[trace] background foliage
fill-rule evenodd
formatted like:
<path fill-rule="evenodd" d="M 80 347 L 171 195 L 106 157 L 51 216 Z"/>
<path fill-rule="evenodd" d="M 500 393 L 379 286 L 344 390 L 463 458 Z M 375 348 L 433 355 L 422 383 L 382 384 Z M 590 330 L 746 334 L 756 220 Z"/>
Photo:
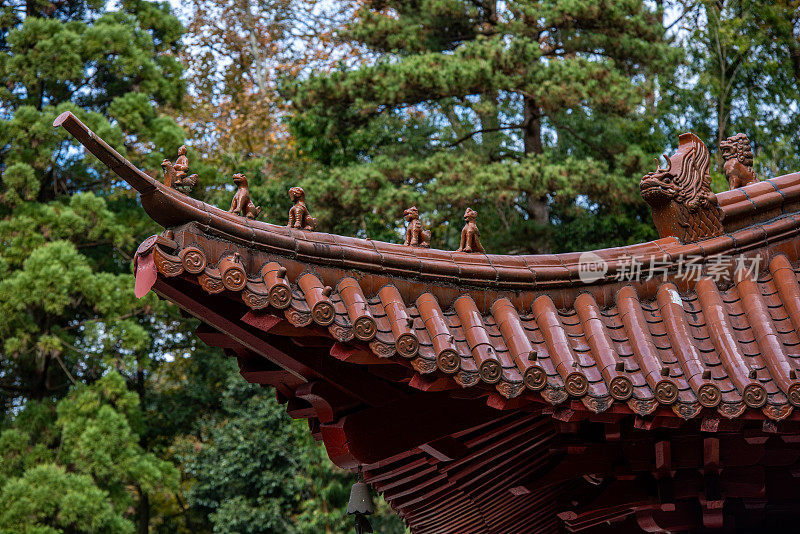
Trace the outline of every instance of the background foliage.
<path fill-rule="evenodd" d="M 70 109 L 129 159 L 150 172 L 187 141 L 192 169 L 202 180 L 196 195 L 223 206 L 230 200 L 230 174 L 245 171 L 266 220 L 283 224 L 289 204 L 287 188 L 302 185 L 322 229 L 398 242 L 403 208 L 415 203 L 432 230 L 434 247 L 455 248 L 466 206 L 479 210 L 484 246 L 491 252 L 556 252 L 619 245 L 654 238 L 648 210 L 637 193 L 640 175 L 654 168 L 652 157 L 674 147 L 679 132 L 693 130 L 714 150 L 719 140 L 742 130 L 753 140 L 757 171 L 763 178 L 799 168 L 800 6 L 797 0 L 644 0 L 344 0 L 193 0 L 176 6 L 144 0 L 8 0 L 0 5 L 0 392 L 0 530 L 7 532 L 346 532 L 351 525 L 344 516 L 351 476 L 334 468 L 300 421 L 290 421 L 271 393 L 243 382 L 232 361 L 187 336 L 193 327 L 170 304 L 133 297 L 130 257 L 138 242 L 157 230 L 138 208 L 135 195 L 65 133 L 50 126 L 57 113 Z M 381 502 L 376 523 L 380 532 L 403 532 L 400 523 Z M 715 169 L 715 185 L 725 186 Z"/>

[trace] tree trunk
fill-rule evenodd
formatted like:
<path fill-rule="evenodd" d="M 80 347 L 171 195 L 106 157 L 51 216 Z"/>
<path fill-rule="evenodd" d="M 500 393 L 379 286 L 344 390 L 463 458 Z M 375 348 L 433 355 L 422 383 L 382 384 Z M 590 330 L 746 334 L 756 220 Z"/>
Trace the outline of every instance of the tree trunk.
<path fill-rule="evenodd" d="M 524 97 L 524 150 L 525 154 L 542 154 L 543 150 L 541 134 L 541 112 L 533 99 L 529 97 Z"/>
<path fill-rule="evenodd" d="M 790 58 L 792 65 L 792 69 L 793 75 L 796 81 L 800 82 L 800 42 L 796 40 L 790 43 Z"/>
<path fill-rule="evenodd" d="M 149 534 L 150 511 L 149 498 L 147 493 L 143 491 L 141 487 L 137 485 L 136 489 L 139 497 L 139 502 L 137 511 L 138 521 L 137 530 L 138 534 Z M 145 397 L 145 373 L 141 354 L 139 353 L 136 360 L 137 364 L 135 389 L 139 397 L 141 409 L 146 410 Z M 140 444 L 147 451 L 147 441 L 145 437 L 145 433 L 141 433 Z"/>
<path fill-rule="evenodd" d="M 149 504 L 149 496 L 144 492 L 140 486 L 137 486 L 137 492 L 139 497 L 139 501 L 137 513 L 137 534 L 149 534 L 150 509 Z"/>
<path fill-rule="evenodd" d="M 37 379 L 36 384 L 31 395 L 32 399 L 40 400 L 44 399 L 49 393 L 49 369 L 51 361 L 51 356 L 49 352 L 39 354 L 37 357 Z"/>
<path fill-rule="evenodd" d="M 524 97 L 524 135 L 523 137 L 525 154 L 543 154 L 543 149 L 541 129 L 541 111 L 533 98 L 528 97 Z M 549 209 L 546 197 L 536 197 L 532 195 L 528 195 L 527 203 L 529 215 L 536 223 L 544 226 L 549 224 Z M 544 253 L 549 251 L 550 247 L 545 242 L 534 246 L 537 252 Z"/>
<path fill-rule="evenodd" d="M 490 160 L 494 161 L 498 156 L 500 149 L 501 136 L 500 132 L 499 111 L 499 90 L 496 88 L 488 88 L 487 92 L 482 95 L 485 112 L 479 114 L 481 124 L 480 126 L 483 131 L 481 135 L 482 145 L 484 150 L 489 156 Z M 497 0 L 489 0 L 484 4 L 486 24 L 493 29 L 497 24 L 498 20 L 497 15 Z"/>
<path fill-rule="evenodd" d="M 722 15 L 723 3 L 719 3 L 706 10 L 709 27 L 714 36 L 714 41 L 709 43 L 709 50 L 716 55 L 719 71 L 718 76 L 719 92 L 716 96 L 717 126 L 717 149 L 726 136 L 729 110 L 729 90 L 732 86 L 732 78 L 735 74 L 735 69 L 730 72 L 730 66 L 729 51 L 726 44 L 720 40 L 720 22 Z M 716 150 L 717 169 L 721 172 L 723 163 L 719 150 Z"/>
<path fill-rule="evenodd" d="M 496 89 L 492 89 L 483 95 L 483 99 L 486 103 L 491 105 L 491 109 L 480 114 L 481 125 L 482 133 L 481 132 L 482 146 L 483 150 L 488 154 L 490 160 L 494 161 L 499 153 L 501 136 L 499 129 L 500 125 L 499 120 L 499 112 L 498 107 L 499 93 Z"/>

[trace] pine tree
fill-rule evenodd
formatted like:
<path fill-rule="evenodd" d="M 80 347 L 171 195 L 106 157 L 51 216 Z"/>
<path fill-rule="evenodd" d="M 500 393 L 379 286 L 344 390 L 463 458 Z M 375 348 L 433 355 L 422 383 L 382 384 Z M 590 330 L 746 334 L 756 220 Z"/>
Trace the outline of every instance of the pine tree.
<path fill-rule="evenodd" d="M 49 400 L 29 402 L 15 420 L 13 426 L 0 433 L 0 452 L 4 460 L 0 466 L 0 526 L 3 532 L 106 532 L 123 533 L 134 532 L 134 523 L 127 515 L 127 509 L 136 502 L 128 488 L 133 485 L 144 488 L 147 493 L 177 490 L 178 472 L 173 465 L 144 450 L 140 444 L 140 434 L 144 427 L 138 396 L 127 389 L 124 378 L 112 371 L 90 386 L 80 385 L 54 406 Z"/>
<path fill-rule="evenodd" d="M 461 227 L 461 214 L 468 205 L 478 210 L 482 237 L 490 252 L 562 250 L 574 246 L 617 244 L 649 236 L 649 221 L 635 189 L 648 160 L 663 144 L 654 122 L 662 106 L 659 96 L 681 53 L 666 40 L 660 13 L 644 2 L 632 0 L 472 2 L 461 0 L 375 1 L 364 2 L 338 37 L 359 44 L 368 59 L 353 68 L 343 64 L 339 70 L 285 86 L 296 110 L 291 125 L 299 150 L 327 168 L 306 180 L 309 199 L 327 230 L 344 233 L 356 231 L 374 238 L 392 238 L 403 207 L 416 202 L 434 225 L 434 246 L 454 247 Z"/>
<path fill-rule="evenodd" d="M 796 155 L 800 146 L 796 133 L 800 125 L 800 89 L 800 5 L 795 1 L 764 2 L 751 0 L 698 1 L 686 13 L 679 36 L 688 53 L 684 74 L 677 85 L 675 102 L 682 107 L 675 109 L 673 117 L 702 136 L 713 150 L 727 137 L 739 132 L 746 132 L 754 146 L 756 172 L 764 178 L 798 169 L 800 160 Z M 718 158 L 718 171 L 723 162 Z"/>
<path fill-rule="evenodd" d="M 196 430 L 179 441 L 176 446 L 185 471 L 193 481 L 187 497 L 192 509 L 205 516 L 215 532 L 311 534 L 349 532 L 353 521 L 346 513 L 350 487 L 356 480 L 354 475 L 333 465 L 328 458 L 323 446 L 312 438 L 304 421 L 292 421 L 271 393 L 243 381 L 231 359 L 214 366 L 219 370 L 227 370 L 228 374 L 218 384 L 219 407 L 196 422 Z M 387 504 L 376 496 L 376 514 L 370 518 L 378 533 L 399 534 L 407 530 Z"/>
<path fill-rule="evenodd" d="M 123 154 L 144 168 L 155 168 L 165 155 L 172 156 L 184 137 L 181 127 L 160 111 L 179 106 L 184 92 L 182 68 L 176 59 L 182 27 L 166 5 L 140 0 L 122 0 L 115 9 L 98 0 L 13 0 L 0 6 L 0 241 L 4 245 L 0 252 L 0 400 L 7 425 L 16 426 L 20 410 L 36 405 L 51 413 L 66 406 L 63 397 L 72 389 L 101 380 L 112 370 L 124 376 L 135 395 L 146 405 L 149 376 L 166 356 L 160 342 L 169 339 L 176 326 L 171 309 L 151 297 L 140 302 L 133 297 L 130 255 L 137 243 L 157 229 L 142 217 L 134 196 L 109 170 L 51 122 L 60 112 L 71 110 Z M 42 431 L 56 435 L 61 427 L 76 429 L 43 446 L 62 448 L 61 454 L 29 462 L 0 491 L 0 500 L 7 503 L 27 487 L 38 486 L 44 500 L 63 492 L 83 496 L 87 508 L 74 516 L 75 523 L 48 526 L 73 531 L 128 531 L 135 522 L 139 532 L 148 532 L 151 493 L 170 485 L 176 476 L 152 465 L 118 464 L 112 453 L 125 453 L 127 449 L 107 451 L 111 456 L 104 458 L 83 455 L 91 439 L 77 434 L 89 422 L 75 410 L 59 412 Z M 110 432 L 120 430 L 118 446 L 147 446 L 146 427 L 130 434 L 112 410 L 95 413 Z M 0 509 L 0 520 L 11 525 L 16 508 Z M 104 462 L 106 471 L 98 472 L 80 462 Z M 44 507 L 40 524 L 58 512 Z M 100 506 L 110 498 L 115 503 L 112 512 Z M 95 508 L 88 507 L 92 495 L 102 497 Z M 35 433 L 21 440 L 42 444 Z M 105 439 L 101 428 L 93 439 Z M 104 452 L 99 442 L 92 453 Z M 127 508 L 136 504 L 136 516 Z"/>

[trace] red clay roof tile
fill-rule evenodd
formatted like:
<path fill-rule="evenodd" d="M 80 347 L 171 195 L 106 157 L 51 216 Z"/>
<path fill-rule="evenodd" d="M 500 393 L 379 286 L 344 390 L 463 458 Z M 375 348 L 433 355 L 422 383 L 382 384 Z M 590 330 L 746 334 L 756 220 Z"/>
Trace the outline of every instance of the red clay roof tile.
<path fill-rule="evenodd" d="M 623 402 L 643 414 L 653 409 L 651 403 L 675 406 L 675 412 L 686 417 L 698 414 L 702 406 L 719 408 L 723 414 L 735 414 L 747 407 L 775 414 L 774 406 L 792 402 L 799 392 L 788 347 L 799 344 L 800 288 L 789 258 L 777 255 L 768 266 L 764 286 L 740 275 L 735 288 L 722 290 L 709 278 L 702 279 L 690 293 L 681 296 L 673 283 L 656 283 L 655 300 L 643 305 L 636 287 L 627 284 L 611 295 L 612 305 L 603 309 L 589 292 L 578 293 L 561 313 L 550 297 L 541 294 L 527 311 L 514 305 L 510 299 L 494 297 L 483 312 L 467 294 L 452 301 L 453 311 L 443 311 L 434 286 L 408 303 L 393 284 L 369 292 L 355 276 L 339 278 L 335 292 L 327 286 L 326 270 L 318 267 L 315 273 L 301 272 L 293 282 L 288 274 L 298 267 L 284 267 L 279 257 L 269 261 L 247 278 L 246 290 L 271 298 L 246 303 L 255 309 L 269 306 L 279 311 L 290 295 L 292 320 L 297 326 L 320 325 L 340 328 L 335 337 L 366 341 L 376 336 L 370 346 L 379 357 L 390 357 L 395 350 L 410 359 L 417 373 L 443 372 L 445 377 L 453 373 L 463 388 L 479 383 L 496 384 L 501 396 L 509 398 L 522 394 L 522 384 L 530 394 L 559 402 L 565 394 L 583 400 L 591 410 L 606 410 L 612 401 Z M 213 245 L 215 240 L 192 234 L 192 245 L 182 248 L 191 231 L 177 232 L 178 255 L 168 253 L 157 245 L 151 248 L 161 276 L 195 276 L 199 265 L 205 265 L 197 280 L 207 292 L 238 291 L 243 263 L 226 246 Z M 206 255 L 217 246 L 219 260 Z"/>
<path fill-rule="evenodd" d="M 569 399 L 582 401 L 586 409 L 600 413 L 621 402 L 639 415 L 649 414 L 663 404 L 683 418 L 714 408 L 726 418 L 759 408 L 766 418 L 785 418 L 800 401 L 796 355 L 800 340 L 800 289 L 794 265 L 800 260 L 800 173 L 783 176 L 717 195 L 723 230 L 707 219 L 708 228 L 684 234 L 701 236 L 690 244 L 669 236 L 649 243 L 594 251 L 608 269 L 589 284 L 582 281 L 583 254 L 510 256 L 460 253 L 390 244 L 289 228 L 250 220 L 189 198 L 140 172 L 70 115 L 58 120 L 96 155 L 142 194 L 143 207 L 156 221 L 170 228 L 174 236 L 139 252 L 152 257 L 160 277 L 187 279 L 218 299 L 234 299 L 259 313 L 284 317 L 292 326 L 278 329 L 283 333 L 315 331 L 401 366 L 418 387 L 448 389 L 456 382 L 467 396 L 477 392 L 498 407 L 509 406 L 503 399 L 519 397 L 531 402 L 561 403 Z M 712 264 L 717 256 L 740 254 L 763 261 L 758 280 L 740 274 L 734 281 L 704 279 L 698 282 L 677 276 L 678 262 L 696 256 L 705 276 L 733 273 Z M 632 263 L 666 262 L 667 275 L 632 281 L 624 276 Z M 581 407 L 573 401 L 562 415 L 570 420 Z"/>

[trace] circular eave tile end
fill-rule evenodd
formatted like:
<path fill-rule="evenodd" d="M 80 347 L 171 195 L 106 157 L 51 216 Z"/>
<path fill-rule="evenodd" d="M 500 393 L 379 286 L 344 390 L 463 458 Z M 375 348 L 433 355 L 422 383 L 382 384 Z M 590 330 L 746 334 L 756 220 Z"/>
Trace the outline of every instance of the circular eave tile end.
<path fill-rule="evenodd" d="M 486 360 L 481 365 L 479 371 L 481 379 L 488 384 L 495 384 L 502 378 L 502 368 L 499 362 L 495 360 Z"/>
<path fill-rule="evenodd" d="M 245 287 L 247 280 L 244 269 L 238 266 L 233 266 L 228 268 L 223 272 L 221 273 L 223 286 L 230 291 L 241 291 Z"/>
<path fill-rule="evenodd" d="M 136 251 L 135 255 L 143 255 L 150 251 L 155 245 L 157 241 L 158 235 L 152 235 L 143 241 L 139 246 Z"/>
<path fill-rule="evenodd" d="M 357 319 L 354 324 L 354 334 L 357 339 L 364 341 L 369 341 L 373 339 L 377 332 L 377 326 L 375 321 L 372 317 L 362 316 Z"/>
<path fill-rule="evenodd" d="M 678 387 L 672 382 L 668 380 L 662 380 L 657 383 L 655 390 L 655 397 L 658 402 L 665 405 L 671 405 L 677 401 L 679 393 Z"/>
<path fill-rule="evenodd" d="M 580 397 L 584 396 L 588 390 L 588 380 L 582 373 L 574 372 L 568 375 L 565 381 L 565 386 L 567 393 L 573 396 Z"/>
<path fill-rule="evenodd" d="M 450 374 L 458 372 L 460 365 L 460 359 L 456 351 L 449 349 L 444 349 L 437 355 L 437 362 L 439 369 L 445 373 Z"/>
<path fill-rule="evenodd" d="M 789 401 L 792 405 L 796 407 L 800 407 L 800 383 L 796 383 L 789 387 L 787 396 Z"/>
<path fill-rule="evenodd" d="M 406 358 L 412 358 L 417 355 L 419 348 L 419 342 L 415 336 L 408 333 L 406 333 L 399 336 L 396 342 L 397 352 L 402 356 Z"/>
<path fill-rule="evenodd" d="M 526 387 L 534 391 L 541 391 L 547 384 L 547 375 L 544 369 L 537 365 L 535 365 L 528 368 L 524 373 L 523 380 Z"/>
<path fill-rule="evenodd" d="M 179 257 L 181 258 L 185 271 L 191 274 L 199 274 L 204 271 L 207 263 L 205 255 L 202 250 L 196 247 L 188 247 L 180 250 Z"/>
<path fill-rule="evenodd" d="M 610 393 L 615 400 L 622 401 L 628 400 L 633 394 L 633 384 L 629 378 L 622 376 L 618 376 L 611 381 L 610 388 Z"/>
<path fill-rule="evenodd" d="M 333 306 L 328 302 L 318 302 L 314 307 L 312 311 L 312 318 L 314 322 L 322 326 L 327 326 L 333 323 L 335 316 L 335 312 Z"/>
<path fill-rule="evenodd" d="M 758 384 L 750 384 L 745 388 L 742 396 L 745 404 L 750 408 L 754 408 L 756 409 L 761 408 L 766 404 L 768 396 L 764 387 Z"/>
<path fill-rule="evenodd" d="M 722 396 L 718 387 L 712 384 L 705 384 L 698 389 L 698 401 L 703 407 L 710 408 L 716 407 L 722 401 Z"/>
<path fill-rule="evenodd" d="M 285 309 L 291 304 L 291 293 L 290 289 L 282 285 L 277 285 L 269 290 L 269 299 L 272 306 L 279 309 Z"/>

